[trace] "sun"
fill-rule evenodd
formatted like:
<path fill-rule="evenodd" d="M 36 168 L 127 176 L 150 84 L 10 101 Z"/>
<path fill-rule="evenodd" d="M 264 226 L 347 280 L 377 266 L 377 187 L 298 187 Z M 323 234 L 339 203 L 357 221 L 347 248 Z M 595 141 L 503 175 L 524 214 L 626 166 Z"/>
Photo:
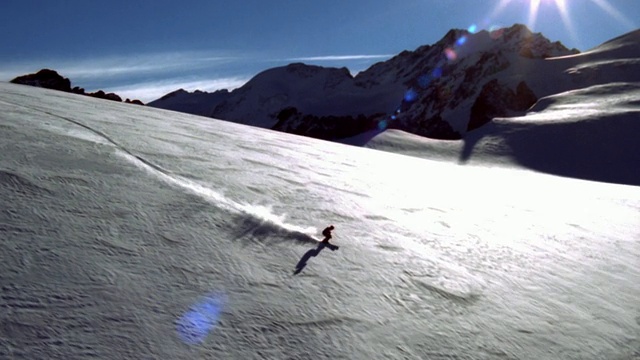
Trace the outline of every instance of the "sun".
<path fill-rule="evenodd" d="M 510 4 L 516 2 L 525 3 L 529 3 L 528 25 L 530 28 L 534 28 L 537 20 L 539 9 L 544 6 L 555 6 L 562 17 L 565 24 L 570 23 L 567 4 L 568 0 L 500 0 L 499 2 L 493 10 L 489 18 L 495 18 Z M 596 2 L 605 2 L 608 0 L 590 0 Z"/>
<path fill-rule="evenodd" d="M 583 6 L 587 0 L 581 0 L 576 1 L 568 0 L 500 0 L 492 12 L 489 18 L 494 20 L 509 5 L 513 3 L 528 4 L 527 25 L 531 30 L 535 30 L 539 15 L 540 9 L 554 7 L 561 18 L 564 27 L 574 43 L 579 43 L 579 39 L 570 15 L 570 6 Z M 612 0 L 588 0 L 590 3 L 594 4 L 602 10 L 613 19 L 631 29 L 634 28 L 633 22 L 613 6 L 610 2 Z"/>
<path fill-rule="evenodd" d="M 527 26 L 534 31 L 536 24 L 540 8 L 544 6 L 555 6 L 562 19 L 563 23 L 565 27 L 573 38 L 575 35 L 575 31 L 570 19 L 568 8 L 568 0 L 500 0 L 491 13 L 490 18 L 495 18 L 509 5 L 515 2 L 525 3 L 528 2 L 529 8 Z M 597 3 L 607 2 L 607 0 L 590 0 Z"/>
<path fill-rule="evenodd" d="M 574 33 L 572 24 L 570 20 L 569 14 L 567 8 L 567 4 L 566 0 L 529 0 L 530 4 L 528 23 L 529 28 L 534 29 L 537 19 L 538 15 L 538 11 L 542 3 L 543 4 L 547 4 L 554 3 L 562 19 L 565 26 L 573 36 Z"/>

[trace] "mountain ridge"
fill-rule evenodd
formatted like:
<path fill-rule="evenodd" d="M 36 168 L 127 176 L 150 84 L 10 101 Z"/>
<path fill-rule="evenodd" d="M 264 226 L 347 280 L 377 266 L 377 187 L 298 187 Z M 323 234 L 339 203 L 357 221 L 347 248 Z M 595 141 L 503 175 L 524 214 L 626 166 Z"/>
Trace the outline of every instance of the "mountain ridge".
<path fill-rule="evenodd" d="M 520 24 L 492 31 L 482 30 L 474 33 L 461 29 L 452 29 L 434 44 L 421 46 L 412 51 L 405 50 L 385 61 L 378 62 L 358 74 L 351 74 L 347 68 L 335 68 L 295 63 L 263 70 L 241 87 L 231 91 L 225 89 L 214 92 L 175 90 L 146 105 L 150 106 L 332 141 L 340 141 L 373 131 L 382 132 L 387 129 L 395 129 L 430 138 L 450 140 L 463 139 L 467 133 L 483 126 L 494 118 L 524 115 L 539 99 L 569 91 L 617 82 L 640 81 L 640 29 L 621 35 L 583 53 L 552 41 Z M 47 84 L 48 79 L 32 82 L 35 73 L 11 80 L 35 86 L 48 86 L 64 91 L 84 94 L 84 89 L 70 87 L 70 81 L 51 70 L 42 69 L 55 75 L 55 85 Z M 121 101 L 117 95 L 98 92 L 86 95 Z"/>
<path fill-rule="evenodd" d="M 421 46 L 412 51 L 406 50 L 386 61 L 379 62 L 354 76 L 345 68 L 329 68 L 297 63 L 265 70 L 257 75 L 243 86 L 218 98 L 220 102 L 208 105 L 212 110 L 209 117 L 329 140 L 335 140 L 377 127 L 381 130 L 388 128 L 399 129 L 423 136 L 444 139 L 460 139 L 467 131 L 482 125 L 493 116 L 500 116 L 523 111 L 535 102 L 528 101 L 524 106 L 503 109 L 496 105 L 492 111 L 479 117 L 484 119 L 478 124 L 478 114 L 471 114 L 474 102 L 489 91 L 483 87 L 493 81 L 492 89 L 501 93 L 517 92 L 518 87 L 526 87 L 528 96 L 540 92 L 527 85 L 526 79 L 501 79 L 496 75 L 511 67 L 516 61 L 535 62 L 547 58 L 578 54 L 577 50 L 567 48 L 559 42 L 552 42 L 539 33 L 533 33 L 524 25 L 516 24 L 511 27 L 492 31 L 483 30 L 475 33 L 460 29 L 451 29 L 435 44 Z M 159 99 L 149 103 L 150 106 L 172 109 L 177 107 Z M 349 126 L 342 123 L 339 128 L 351 127 L 349 131 L 336 131 L 337 127 L 326 123 L 329 118 L 334 122 L 350 122 Z M 184 93 L 185 100 L 191 96 Z"/>

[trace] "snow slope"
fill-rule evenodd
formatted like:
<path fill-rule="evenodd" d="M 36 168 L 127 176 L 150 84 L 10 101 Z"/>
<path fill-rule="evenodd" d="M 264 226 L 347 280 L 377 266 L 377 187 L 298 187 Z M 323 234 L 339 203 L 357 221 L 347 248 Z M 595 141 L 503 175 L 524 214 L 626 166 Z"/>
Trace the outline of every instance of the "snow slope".
<path fill-rule="evenodd" d="M 0 359 L 192 359 L 196 358 L 261 359 L 626 359 L 640 357 L 640 242 L 640 188 L 562 178 L 517 168 L 496 168 L 475 158 L 471 165 L 461 166 L 321 141 L 178 113 L 104 101 L 18 85 L 0 84 L 0 343 Z M 320 250 L 313 239 L 328 222 L 336 226 L 334 242 L 342 246 L 339 251 Z M 292 275 L 297 263 L 306 256 L 308 264 L 299 275 Z"/>
<path fill-rule="evenodd" d="M 541 99 L 524 117 L 498 118 L 469 134 L 461 141 L 443 141 L 428 139 L 399 131 L 373 132 L 343 141 L 350 144 L 424 158 L 472 164 L 488 164 L 510 167 L 515 165 L 548 173 L 576 178 L 640 186 L 640 144 L 637 139 L 640 132 L 640 82 L 598 85 L 579 90 L 571 91 Z"/>
<path fill-rule="evenodd" d="M 520 66 L 531 68 L 529 73 L 513 66 L 501 75 L 500 82 L 525 81 L 536 93 L 544 96 L 522 116 L 495 118 L 489 123 L 467 134 L 462 140 L 440 141 L 417 136 L 399 130 L 373 131 L 340 142 L 424 158 L 467 163 L 489 163 L 502 166 L 519 166 L 553 174 L 583 179 L 640 186 L 640 144 L 637 140 L 640 127 L 640 30 L 623 35 L 587 52 L 570 56 L 537 60 L 527 65 L 521 61 Z M 553 80 L 538 74 L 553 74 Z"/>

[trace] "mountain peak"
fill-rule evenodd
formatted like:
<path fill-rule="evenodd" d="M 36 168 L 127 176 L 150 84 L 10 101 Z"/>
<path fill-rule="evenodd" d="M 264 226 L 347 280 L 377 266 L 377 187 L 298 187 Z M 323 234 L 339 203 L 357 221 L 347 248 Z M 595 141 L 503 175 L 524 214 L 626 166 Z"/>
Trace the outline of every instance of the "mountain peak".
<path fill-rule="evenodd" d="M 537 58 L 545 58 L 570 55 L 580 52 L 576 49 L 569 49 L 559 41 L 553 42 L 540 33 L 533 33 L 526 25 L 520 24 L 516 24 L 511 27 L 495 31 L 499 33 L 492 37 L 500 38 L 506 43 L 510 43 L 519 48 L 518 54 L 521 56 L 534 59 Z"/>
<path fill-rule="evenodd" d="M 165 100 L 182 95 L 187 94 L 189 93 L 181 87 L 180 89 L 173 91 L 161 97 L 159 100 Z"/>
<path fill-rule="evenodd" d="M 354 129 L 359 118 L 366 128 L 372 123 L 377 123 L 379 129 L 398 129 L 428 137 L 447 139 L 462 137 L 467 131 L 499 117 L 522 114 L 541 97 L 578 87 L 612 79 L 609 75 L 600 79 L 582 68 L 570 69 L 579 63 L 580 59 L 564 60 L 558 57 L 576 54 L 577 50 L 568 48 L 558 41 L 553 42 L 541 34 L 532 32 L 525 24 L 515 24 L 505 28 L 472 32 L 462 29 L 451 29 L 436 43 L 401 52 L 387 61 L 379 62 L 353 77 L 347 68 L 330 68 L 299 63 L 268 69 L 255 76 L 245 85 L 221 97 L 213 106 L 211 117 L 262 127 L 283 129 L 290 132 L 328 138 L 335 134 L 319 134 L 316 130 L 326 128 L 320 122 L 340 124 L 349 121 Z M 614 43 L 637 43 L 638 34 L 630 34 Z M 552 57 L 555 61 L 540 61 Z M 278 116 L 292 113 L 296 116 Z"/>

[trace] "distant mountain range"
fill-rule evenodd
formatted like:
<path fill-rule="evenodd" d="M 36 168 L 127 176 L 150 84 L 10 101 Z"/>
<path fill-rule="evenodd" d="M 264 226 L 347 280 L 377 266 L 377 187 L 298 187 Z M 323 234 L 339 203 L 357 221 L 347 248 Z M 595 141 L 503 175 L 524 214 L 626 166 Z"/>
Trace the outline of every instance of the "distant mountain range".
<path fill-rule="evenodd" d="M 578 54 L 577 49 L 570 50 L 558 42 L 552 42 L 540 34 L 534 34 L 525 25 L 516 25 L 492 32 L 482 31 L 473 34 L 463 30 L 450 30 L 438 43 L 420 47 L 413 51 L 405 51 L 354 76 L 345 68 L 328 68 L 297 63 L 264 71 L 236 90 L 209 93 L 178 90 L 148 104 L 154 107 L 174 110 L 303 135 L 332 140 L 354 136 L 368 130 L 393 128 L 432 138 L 451 139 L 461 138 L 467 131 L 479 127 L 494 117 L 520 113 L 533 105 L 539 97 L 549 94 L 549 90 L 539 84 L 539 78 L 553 79 L 558 76 L 557 72 L 546 74 L 545 58 Z"/>
<path fill-rule="evenodd" d="M 210 93 L 201 91 L 189 92 L 179 89 L 147 104 L 153 107 L 177 111 L 327 140 L 342 141 L 368 132 L 395 129 L 434 139 L 459 139 L 497 117 L 522 115 L 541 98 L 570 90 L 582 89 L 590 86 L 610 83 L 640 81 L 640 30 L 612 40 L 584 53 L 549 40 L 539 33 L 533 33 L 524 25 L 516 24 L 509 28 L 471 33 L 465 30 L 451 30 L 437 43 L 401 53 L 386 61 L 377 63 L 354 76 L 345 68 L 330 68 L 296 63 L 263 71 L 241 87 L 232 91 L 222 90 Z"/>

